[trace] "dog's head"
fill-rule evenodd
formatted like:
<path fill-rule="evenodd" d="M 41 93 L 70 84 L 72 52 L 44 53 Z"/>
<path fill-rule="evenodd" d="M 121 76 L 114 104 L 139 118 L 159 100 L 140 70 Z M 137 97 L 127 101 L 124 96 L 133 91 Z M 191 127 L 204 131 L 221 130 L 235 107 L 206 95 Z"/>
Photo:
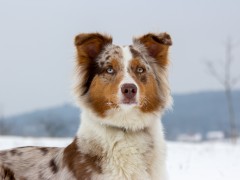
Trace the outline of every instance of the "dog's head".
<path fill-rule="evenodd" d="M 150 33 L 140 37 L 133 39 L 133 44 L 128 46 L 120 46 L 112 44 L 112 38 L 107 35 L 96 33 L 92 33 L 88 34 L 81 34 L 75 37 L 75 44 L 77 51 L 77 59 L 76 63 L 77 69 L 77 82 L 75 85 L 75 93 L 82 108 L 86 108 L 91 109 L 93 113 L 103 121 L 102 123 L 107 122 L 107 124 L 129 128 L 127 124 L 118 122 L 121 117 L 126 119 L 128 117 L 140 117 L 149 114 L 153 114 L 157 112 L 162 112 L 169 104 L 171 100 L 167 77 L 168 59 L 168 51 L 169 47 L 172 43 L 170 36 L 166 33 L 154 34 Z M 110 120 L 110 117 L 116 119 L 118 120 Z"/>

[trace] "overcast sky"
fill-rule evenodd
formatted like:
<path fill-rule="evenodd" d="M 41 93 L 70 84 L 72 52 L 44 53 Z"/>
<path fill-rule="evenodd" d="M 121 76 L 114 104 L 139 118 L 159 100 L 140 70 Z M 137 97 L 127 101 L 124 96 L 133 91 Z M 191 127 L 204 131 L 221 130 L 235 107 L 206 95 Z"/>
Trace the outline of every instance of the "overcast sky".
<path fill-rule="evenodd" d="M 214 78 L 209 75 L 204 63 L 206 59 L 213 60 L 218 66 L 224 59 L 224 46 L 227 38 L 231 37 L 233 41 L 239 44 L 234 50 L 235 60 L 233 70 L 233 74 L 240 72 L 240 0 L 201 0 L 197 1 L 185 0 L 180 1 L 176 0 L 163 1 L 143 0 L 121 0 L 117 1 L 111 0 L 94 1 L 90 0 L 61 0 L 44 0 L 40 1 L 32 0 L 0 0 L 0 114 L 7 116 L 62 104 L 66 102 L 73 102 L 71 92 L 71 83 L 74 59 L 75 53 L 73 43 L 74 36 L 81 32 L 105 32 L 113 35 L 114 43 L 124 45 L 132 43 L 132 37 L 149 32 L 159 32 L 166 31 L 172 36 L 173 44 L 170 54 L 171 59 L 170 74 L 170 82 L 173 93 L 185 93 L 212 90 L 222 90 L 221 86 Z"/>

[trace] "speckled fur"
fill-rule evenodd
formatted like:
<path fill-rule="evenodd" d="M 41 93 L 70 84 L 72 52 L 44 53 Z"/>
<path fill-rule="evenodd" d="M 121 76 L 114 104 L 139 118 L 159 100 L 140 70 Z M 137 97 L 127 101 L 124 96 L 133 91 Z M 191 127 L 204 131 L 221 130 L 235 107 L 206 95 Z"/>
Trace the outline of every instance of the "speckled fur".
<path fill-rule="evenodd" d="M 119 46 L 111 44 L 107 45 L 97 59 L 99 60 L 97 60 L 99 67 L 108 65 L 111 61 L 111 60 L 116 59 L 122 59 L 122 55 L 121 48 Z"/>
<path fill-rule="evenodd" d="M 7 179 L 7 175 L 4 175 L 6 169 L 12 171 L 13 176 L 17 180 L 33 180 L 42 179 L 46 180 L 55 179 L 63 180 L 68 179 L 74 179 L 71 173 L 63 163 L 62 159 L 63 153 L 63 148 L 35 147 L 21 147 L 5 151 L 0 151 L 0 166 L 2 170 L 0 173 L 0 179 Z"/>

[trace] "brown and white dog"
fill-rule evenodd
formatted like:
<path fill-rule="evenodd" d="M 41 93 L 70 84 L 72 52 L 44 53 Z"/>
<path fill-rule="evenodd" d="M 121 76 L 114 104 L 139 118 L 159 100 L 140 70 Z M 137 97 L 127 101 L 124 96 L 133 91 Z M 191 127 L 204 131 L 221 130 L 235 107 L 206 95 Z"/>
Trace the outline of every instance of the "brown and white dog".
<path fill-rule="evenodd" d="M 166 33 L 154 34 L 150 33 L 134 39 L 132 45 L 126 46 L 120 46 L 112 44 L 112 38 L 107 35 L 96 33 L 80 34 L 75 39 L 75 45 L 77 50 L 76 71 L 76 81 L 74 90 L 79 104 L 82 110 L 81 119 L 81 125 L 77 134 L 73 142 L 65 148 L 31 147 L 22 147 L 0 152 L 0 179 L 36 180 L 39 179 L 50 180 L 54 179 L 59 180 L 72 180 L 70 179 L 91 180 L 162 180 L 166 180 L 165 164 L 166 150 L 162 125 L 160 119 L 165 109 L 171 105 L 171 98 L 167 76 L 167 71 L 169 62 L 168 57 L 168 51 L 169 47 L 172 43 L 170 36 Z"/>

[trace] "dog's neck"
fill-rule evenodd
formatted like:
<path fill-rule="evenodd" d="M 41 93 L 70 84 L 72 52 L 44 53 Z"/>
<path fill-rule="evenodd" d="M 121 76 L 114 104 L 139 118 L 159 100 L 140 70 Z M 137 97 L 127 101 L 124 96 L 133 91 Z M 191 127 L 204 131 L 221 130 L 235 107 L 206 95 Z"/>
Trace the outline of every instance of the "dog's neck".
<path fill-rule="evenodd" d="M 89 111 L 83 111 L 81 115 L 81 125 L 78 131 L 77 136 L 77 138 L 82 142 L 78 144 L 86 143 L 86 151 L 87 151 L 97 145 L 104 149 L 109 149 L 109 143 L 111 144 L 120 140 L 131 137 L 131 139 L 133 138 L 137 138 L 140 136 L 146 137 L 148 140 L 153 142 L 157 138 L 163 139 L 163 134 L 160 134 L 160 137 L 158 132 L 160 127 L 161 128 L 162 128 L 159 117 L 155 117 L 154 119 L 149 119 L 149 121 L 151 121 L 150 125 L 137 130 L 133 130 L 128 128 L 120 127 L 109 125 L 103 123 L 97 119 L 92 119 L 95 117 L 91 114 L 89 114 Z"/>
<path fill-rule="evenodd" d="M 139 119 L 133 119 L 136 121 L 140 121 L 140 118 L 148 119 L 149 123 L 144 126 L 139 127 L 141 128 L 131 128 L 119 125 L 120 124 L 117 125 L 109 123 L 104 122 L 107 121 L 109 121 L 109 118 L 106 120 L 99 117 L 91 111 L 87 110 L 83 110 L 81 114 L 81 125 L 78 132 L 78 136 L 84 132 L 89 130 L 91 131 L 93 130 L 94 132 L 92 133 L 99 133 L 95 131 L 98 130 L 99 130 L 103 132 L 110 132 L 118 134 L 119 133 L 137 133 L 146 132 L 146 130 L 151 129 L 152 126 L 154 126 L 154 121 L 158 120 L 159 122 L 160 118 L 159 116 L 150 116 L 150 118 L 142 117 L 141 116 L 141 115 L 134 114 L 134 116 L 138 117 Z M 129 116 L 126 115 L 121 117 L 120 115 L 118 120 L 118 116 L 117 117 L 118 121 L 125 121 L 125 122 L 129 121 L 133 121 L 131 115 Z M 116 116 L 113 116 L 112 119 L 116 119 Z"/>

